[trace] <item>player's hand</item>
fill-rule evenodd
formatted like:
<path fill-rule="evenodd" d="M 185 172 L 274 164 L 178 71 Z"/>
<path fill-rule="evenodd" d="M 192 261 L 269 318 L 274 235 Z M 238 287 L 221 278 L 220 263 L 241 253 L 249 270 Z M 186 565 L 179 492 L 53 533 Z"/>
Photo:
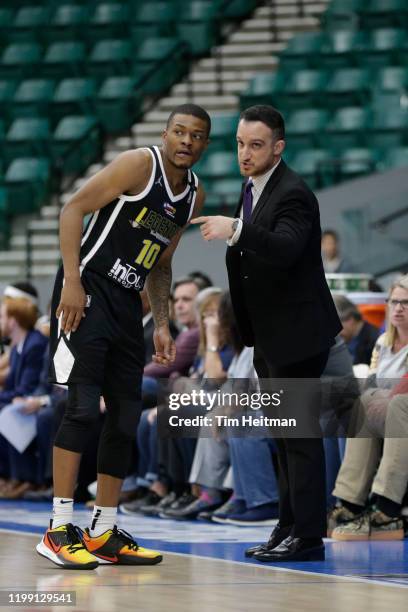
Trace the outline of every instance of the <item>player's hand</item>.
<path fill-rule="evenodd" d="M 156 353 L 152 356 L 152 360 L 156 363 L 161 365 L 168 366 L 175 360 L 176 352 L 176 347 L 167 325 L 163 325 L 154 329 L 153 340 Z"/>
<path fill-rule="evenodd" d="M 86 295 L 80 280 L 66 280 L 61 293 L 60 303 L 56 311 L 56 317 L 59 318 L 62 312 L 61 329 L 66 334 L 72 331 L 76 331 L 84 314 L 84 310 L 86 303 Z"/>
<path fill-rule="evenodd" d="M 228 240 L 233 234 L 232 224 L 235 218 L 231 218 L 217 215 L 218 216 L 201 216 L 191 220 L 190 224 L 200 224 L 201 233 L 203 238 L 207 241 L 215 239 Z"/>

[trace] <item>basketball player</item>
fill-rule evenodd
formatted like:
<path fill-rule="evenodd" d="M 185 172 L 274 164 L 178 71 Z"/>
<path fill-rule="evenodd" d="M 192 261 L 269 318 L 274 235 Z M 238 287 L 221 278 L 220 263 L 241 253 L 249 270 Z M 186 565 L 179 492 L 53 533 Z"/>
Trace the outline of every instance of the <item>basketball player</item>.
<path fill-rule="evenodd" d="M 190 169 L 207 147 L 211 123 L 207 112 L 193 103 L 177 107 L 171 114 L 162 136 L 162 146 L 131 150 L 119 155 L 113 162 L 88 181 L 62 209 L 60 225 L 60 240 L 63 265 L 57 275 L 53 294 L 50 374 L 52 382 L 68 385 L 67 410 L 54 442 L 54 488 L 53 511 L 50 527 L 37 547 L 37 552 L 63 568 L 92 569 L 103 563 L 134 565 L 155 564 L 163 559 L 157 552 L 139 547 L 131 535 L 116 527 L 117 505 L 123 479 L 127 473 L 141 409 L 141 385 L 144 362 L 142 312 L 139 292 L 146 286 L 155 324 L 154 340 L 156 364 L 168 365 L 175 359 L 175 345 L 169 331 L 168 303 L 171 280 L 171 259 L 184 227 L 202 208 L 204 194 L 196 176 Z M 92 422 L 98 419 L 101 395 L 105 400 L 107 411 L 98 451 L 98 487 L 91 527 L 83 532 L 72 523 L 74 491 L 81 455 L 87 443 L 87 434 Z M 91 213 L 91 217 L 82 236 L 83 218 Z"/>

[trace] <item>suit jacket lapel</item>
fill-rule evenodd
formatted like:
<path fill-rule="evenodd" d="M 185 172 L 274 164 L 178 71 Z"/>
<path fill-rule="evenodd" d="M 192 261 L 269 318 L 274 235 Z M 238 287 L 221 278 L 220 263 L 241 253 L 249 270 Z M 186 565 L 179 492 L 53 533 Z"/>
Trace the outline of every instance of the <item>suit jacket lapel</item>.
<path fill-rule="evenodd" d="M 285 163 L 282 158 L 278 166 L 272 174 L 269 180 L 265 186 L 261 195 L 252 213 L 251 218 L 251 223 L 254 223 L 268 200 L 270 195 L 274 188 L 280 180 L 286 168 Z"/>

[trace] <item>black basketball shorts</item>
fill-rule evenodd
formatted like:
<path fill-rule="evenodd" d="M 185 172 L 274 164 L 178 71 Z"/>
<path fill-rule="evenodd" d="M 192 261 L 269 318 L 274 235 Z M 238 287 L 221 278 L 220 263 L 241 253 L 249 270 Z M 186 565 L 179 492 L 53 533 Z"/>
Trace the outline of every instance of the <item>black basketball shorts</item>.
<path fill-rule="evenodd" d="M 102 395 L 114 395 L 132 398 L 139 398 L 145 357 L 143 333 L 141 300 L 138 292 L 117 286 L 113 282 L 90 270 L 84 269 L 81 281 L 87 296 L 87 305 L 84 311 L 85 315 L 76 331 L 66 335 L 60 328 L 60 322 L 55 315 L 60 299 L 63 282 L 63 271 L 61 267 L 57 275 L 53 292 L 51 313 L 50 356 L 50 382 L 61 384 L 79 383 L 100 385 Z"/>

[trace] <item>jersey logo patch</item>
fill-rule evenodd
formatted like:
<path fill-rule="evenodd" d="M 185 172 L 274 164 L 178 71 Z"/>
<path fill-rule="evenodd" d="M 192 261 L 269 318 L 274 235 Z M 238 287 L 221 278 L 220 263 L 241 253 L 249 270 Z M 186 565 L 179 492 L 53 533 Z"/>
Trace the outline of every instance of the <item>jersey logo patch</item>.
<path fill-rule="evenodd" d="M 169 217 L 174 218 L 176 213 L 176 208 L 171 205 L 170 203 L 166 202 L 163 204 L 164 210 Z"/>

